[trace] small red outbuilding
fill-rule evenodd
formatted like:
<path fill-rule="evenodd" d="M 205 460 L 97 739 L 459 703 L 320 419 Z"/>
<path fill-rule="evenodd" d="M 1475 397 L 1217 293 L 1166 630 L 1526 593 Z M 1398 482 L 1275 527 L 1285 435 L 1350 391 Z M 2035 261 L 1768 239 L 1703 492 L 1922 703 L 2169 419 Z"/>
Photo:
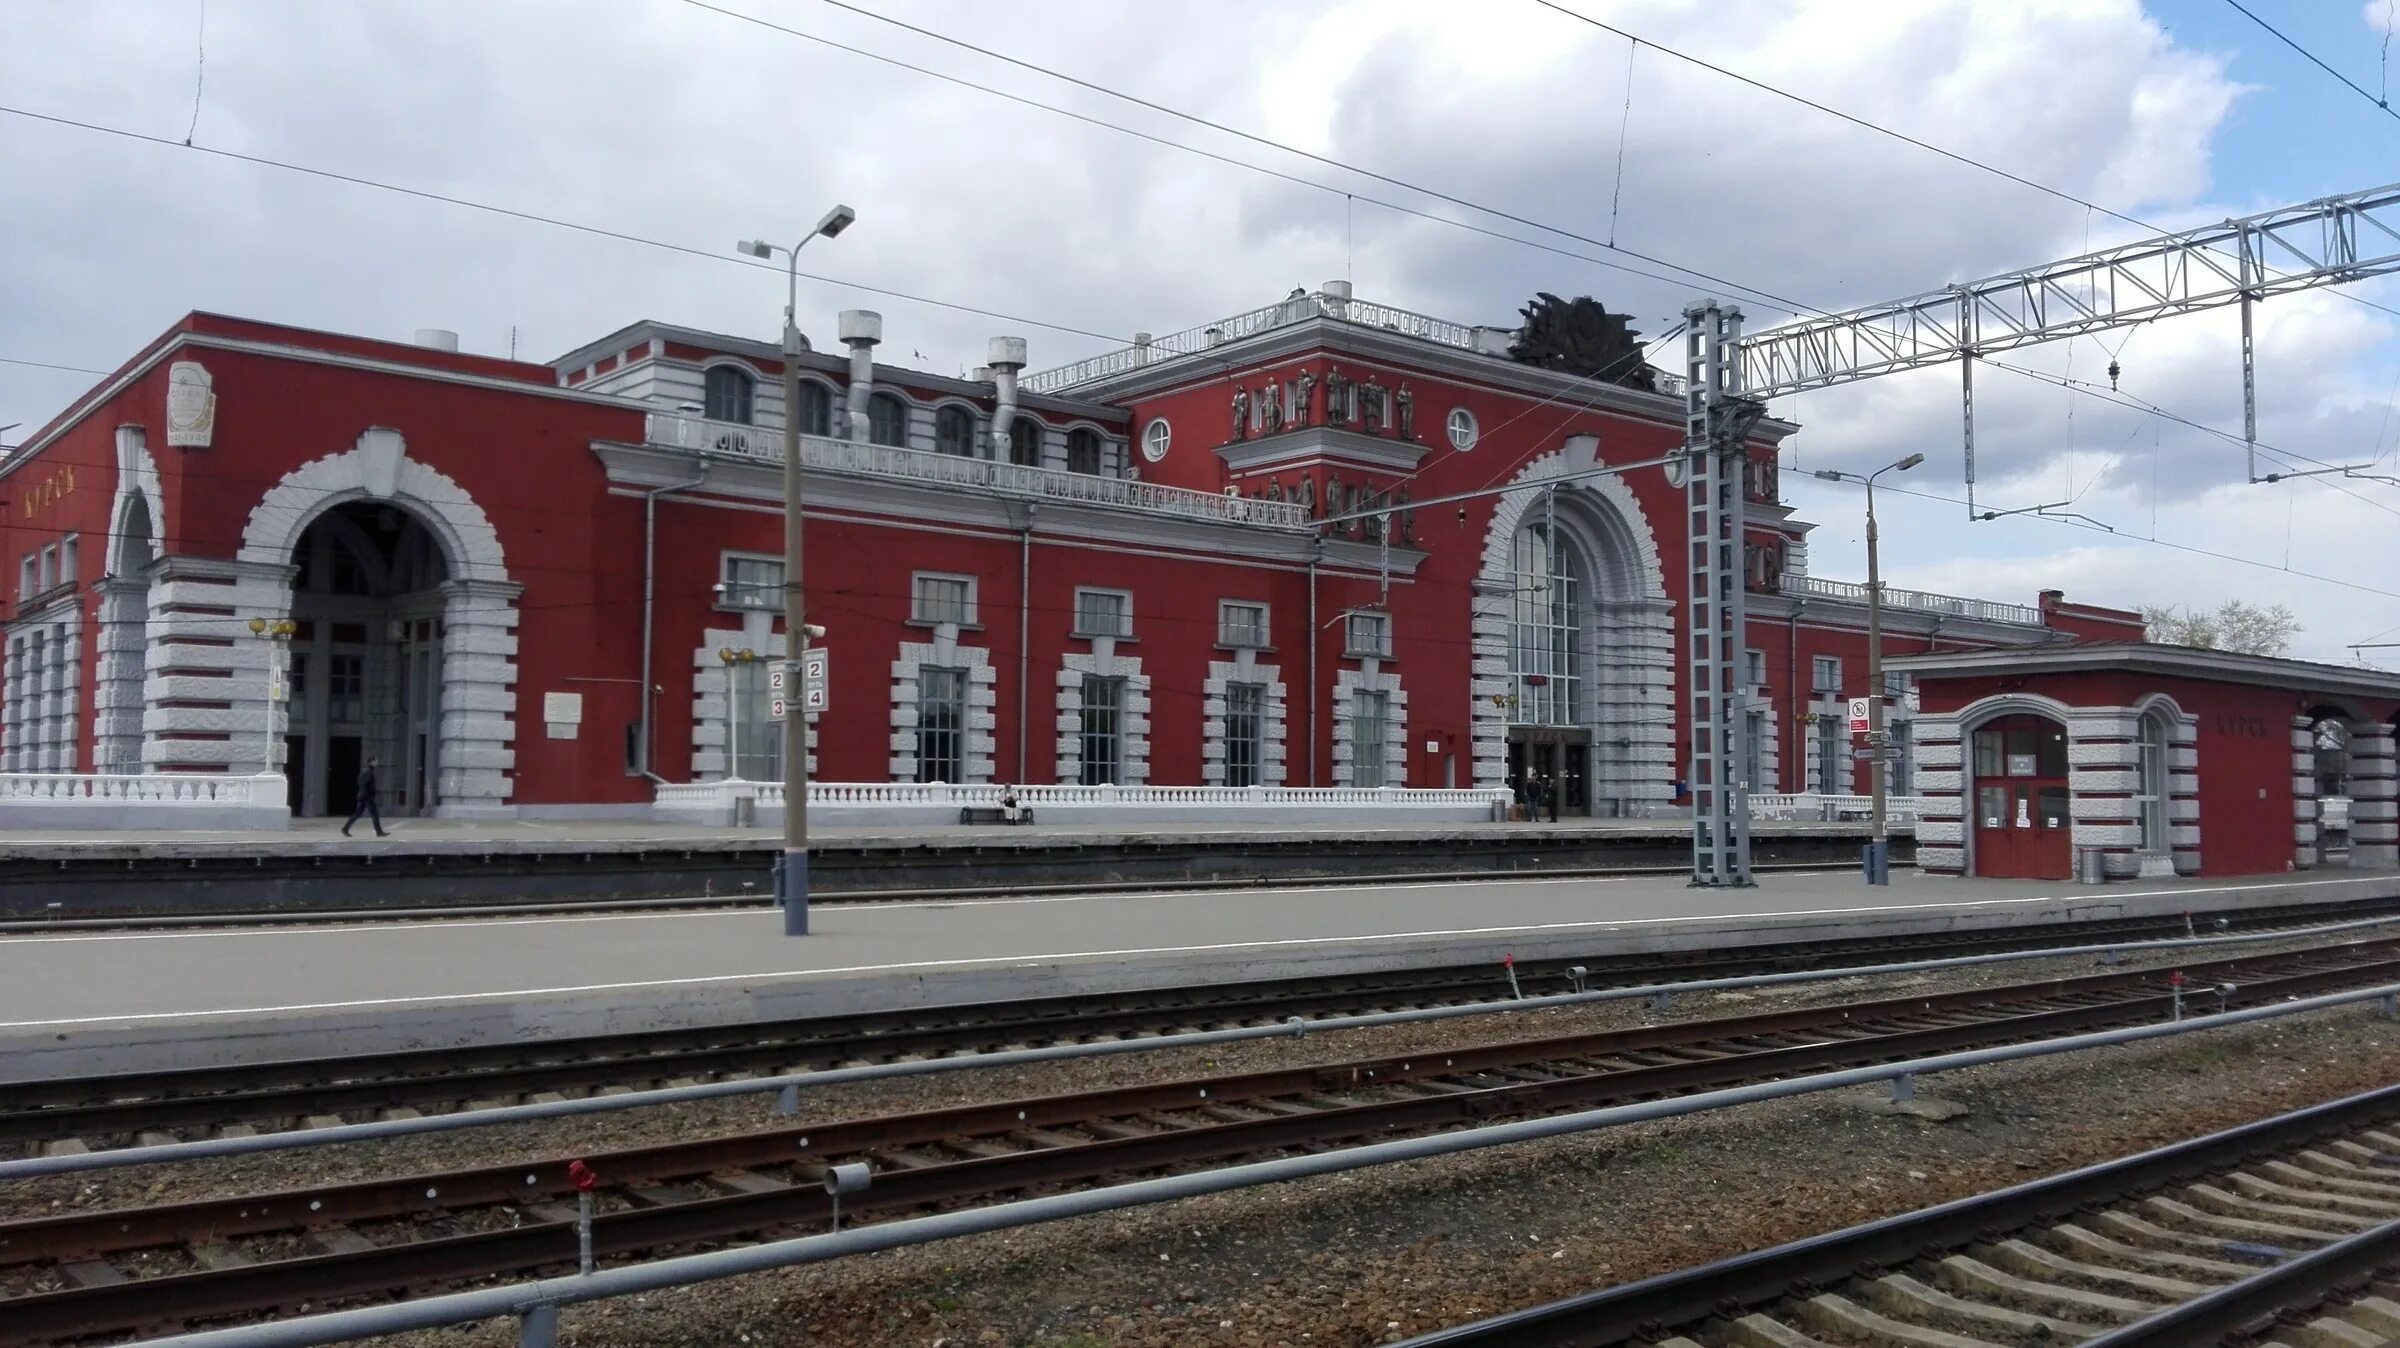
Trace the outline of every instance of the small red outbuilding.
<path fill-rule="evenodd" d="M 2400 808 L 2395 805 L 2395 720 L 2400 714 L 2400 674 L 2152 643 L 2093 643 L 2027 650 L 1957 652 L 1891 658 L 1885 668 L 1909 673 L 1918 687 L 1917 790 L 1930 801 L 1918 828 L 1918 863 L 1927 873 L 2065 880 L 2079 874 L 2079 854 L 2094 853 L 2105 877 L 2277 873 L 2320 866 L 2326 841 L 2345 821 L 2350 867 L 2400 866 Z"/>

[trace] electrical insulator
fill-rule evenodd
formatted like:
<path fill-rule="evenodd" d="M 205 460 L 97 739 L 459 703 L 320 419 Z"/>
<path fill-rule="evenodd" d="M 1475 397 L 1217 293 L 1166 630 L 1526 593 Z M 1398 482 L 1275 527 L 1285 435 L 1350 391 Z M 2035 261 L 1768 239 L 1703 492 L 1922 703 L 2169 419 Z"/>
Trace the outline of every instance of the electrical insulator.
<path fill-rule="evenodd" d="M 2116 390 L 2121 372 L 2121 365 L 2113 358 L 2107 370 L 2111 383 L 2112 392 Z"/>

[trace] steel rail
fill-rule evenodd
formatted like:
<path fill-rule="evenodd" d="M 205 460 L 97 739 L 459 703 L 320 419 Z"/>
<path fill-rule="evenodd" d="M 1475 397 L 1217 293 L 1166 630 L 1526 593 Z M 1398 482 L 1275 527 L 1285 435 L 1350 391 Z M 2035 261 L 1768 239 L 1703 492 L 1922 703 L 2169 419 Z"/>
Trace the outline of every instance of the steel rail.
<path fill-rule="evenodd" d="M 2216 1343 L 2228 1335 L 2248 1330 L 2339 1289 L 2358 1286 L 2400 1264 L 2400 1219 L 2312 1251 L 2154 1315 L 2088 1340 L 2084 1348 L 2186 1348 L 2190 1345 Z"/>
<path fill-rule="evenodd" d="M 2170 996 L 2088 1002 L 2111 988 L 2147 993 L 2148 975 L 2108 975 L 2016 988 L 1598 1034 L 1020 1101 L 655 1147 L 590 1158 L 592 1169 L 626 1186 L 797 1163 L 807 1170 L 863 1151 L 1027 1134 L 1104 1119 L 1225 1109 L 1247 1101 L 1376 1088 L 1677 1044 L 1738 1043 L 1829 1021 L 1918 1025 L 1691 1060 L 1664 1053 L 1667 1063 L 1389 1099 L 1109 1136 L 890 1170 L 841 1205 L 858 1216 L 948 1206 L 1009 1193 L 1285 1150 L 1699 1090 L 2013 1041 L 2050 1038 L 2166 1015 Z M 484 1232 L 18 1296 L 0 1304 L 0 1341 L 87 1336 L 174 1318 L 204 1318 L 535 1269 L 575 1255 L 576 1223 L 561 1219 Z M 0 1257 L 10 1263 L 179 1243 L 202 1230 L 215 1239 L 512 1202 L 520 1206 L 570 1191 L 564 1158 L 433 1176 L 10 1223 L 0 1227 Z M 601 1255 L 622 1255 L 830 1220 L 833 1200 L 822 1190 L 755 1177 L 723 1198 L 645 1197 L 646 1206 L 600 1214 L 591 1225 L 592 1248 Z M 2234 997 L 2279 1002 L 2352 982 L 2400 978 L 2400 958 L 2301 973 L 2243 985 Z M 2011 1012 L 2009 994 L 2051 1008 L 1956 1024 L 1943 1019 L 1982 1000 Z M 2289 963 L 2311 954 L 2391 954 L 2400 941 L 2271 957 Z M 2229 974 L 2258 967 L 2255 960 L 2226 962 Z"/>
<path fill-rule="evenodd" d="M 2389 984 L 2178 1021 L 1939 1055 L 1722 1090 L 1221 1168 L 621 1267 L 248 1326 L 144 1340 L 131 1348 L 312 1348 L 421 1329 L 440 1328 L 503 1317 L 522 1317 L 525 1348 L 553 1348 L 558 1308 L 927 1243 L 1395 1163 L 1427 1159 L 1892 1080 L 2175 1036 L 2400 997 L 2400 983 Z"/>
<path fill-rule="evenodd" d="M 0 1161 L 0 1181 L 335 1145 L 756 1095 L 791 1096 L 798 1091 L 876 1080 L 1205 1046 L 1476 1016 L 1713 992 L 1944 971 L 2026 960 L 2261 943 L 2374 929 L 2400 922 L 2395 916 L 2239 934 L 2026 949 L 1883 964 L 1680 981 L 1387 1012 L 1284 1020 L 1280 1023 L 814 1070 L 397 1119 L 85 1151 Z M 87 1137 L 133 1127 L 160 1129 L 193 1119 L 224 1118 L 225 1104 L 249 1105 L 252 1117 L 298 1118 L 389 1099 L 383 1084 L 368 1080 L 343 1087 L 292 1088 L 273 1103 L 203 1095 L 163 1100 L 126 1099 L 106 1105 L 58 1107 L 0 1114 L 0 1139 Z M 629 1062 L 601 1059 L 541 1074 L 536 1084 L 554 1087 L 570 1074 L 605 1083 L 621 1079 Z M 517 1086 L 523 1074 L 505 1069 L 441 1079 L 470 1098 Z M 661 1065 L 683 1076 L 713 1072 L 704 1054 L 677 1054 Z M 916 1046 L 879 1044 L 881 1052 L 906 1052 Z M 762 1044 L 741 1049 L 751 1056 L 772 1051 Z"/>

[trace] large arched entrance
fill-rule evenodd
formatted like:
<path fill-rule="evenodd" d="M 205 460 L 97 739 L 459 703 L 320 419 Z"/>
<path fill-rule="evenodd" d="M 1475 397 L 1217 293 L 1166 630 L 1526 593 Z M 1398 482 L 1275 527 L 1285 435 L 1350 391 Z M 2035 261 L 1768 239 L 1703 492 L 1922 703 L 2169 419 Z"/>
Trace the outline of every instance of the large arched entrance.
<path fill-rule="evenodd" d="M 1673 614 L 1664 596 L 1653 537 L 1631 492 L 1614 478 L 1548 481 L 1596 462 L 1596 443 L 1578 436 L 1560 450 L 1529 463 L 1495 507 L 1475 588 L 1474 719 L 1477 785 L 1510 787 L 1523 795 L 1538 781 L 1545 806 L 1565 815 L 1640 813 L 1671 799 Z"/>
<path fill-rule="evenodd" d="M 2002 715 L 1976 725 L 1969 736 L 1971 873 L 1981 878 L 2072 879 L 2073 857 L 2066 726 L 2051 717 L 2030 713 Z"/>
<path fill-rule="evenodd" d="M 360 500 L 328 509 L 307 526 L 294 547 L 285 761 L 294 813 L 306 815 L 348 815 L 362 764 L 375 758 L 386 811 L 402 815 L 430 813 L 439 802 L 444 606 L 449 563 L 439 539 L 412 511 L 396 504 Z"/>

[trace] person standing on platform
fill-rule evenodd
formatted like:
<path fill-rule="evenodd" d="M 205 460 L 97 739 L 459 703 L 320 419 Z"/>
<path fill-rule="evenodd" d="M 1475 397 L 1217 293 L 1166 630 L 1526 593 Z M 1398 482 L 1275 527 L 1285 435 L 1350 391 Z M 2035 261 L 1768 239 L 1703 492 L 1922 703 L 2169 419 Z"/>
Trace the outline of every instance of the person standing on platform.
<path fill-rule="evenodd" d="M 356 803 L 352 814 L 342 828 L 344 837 L 351 836 L 351 829 L 362 818 L 371 818 L 377 837 L 389 836 L 380 819 L 379 785 L 377 775 L 378 760 L 370 755 L 362 766 L 357 782 Z"/>
<path fill-rule="evenodd" d="M 1549 811 L 1549 823 L 1559 823 L 1559 795 L 1558 782 L 1545 775 L 1543 792 Z"/>

